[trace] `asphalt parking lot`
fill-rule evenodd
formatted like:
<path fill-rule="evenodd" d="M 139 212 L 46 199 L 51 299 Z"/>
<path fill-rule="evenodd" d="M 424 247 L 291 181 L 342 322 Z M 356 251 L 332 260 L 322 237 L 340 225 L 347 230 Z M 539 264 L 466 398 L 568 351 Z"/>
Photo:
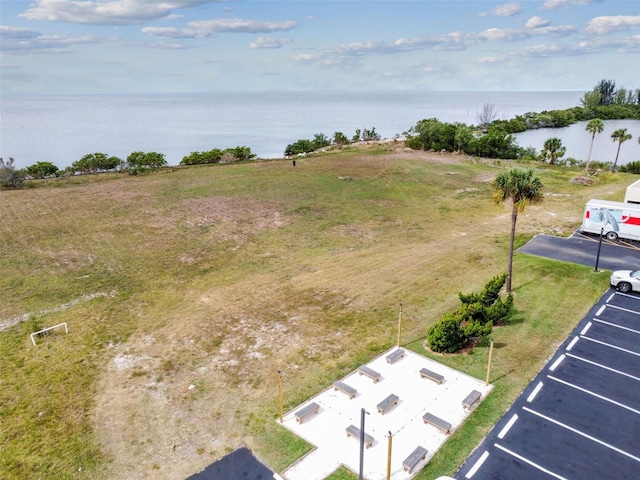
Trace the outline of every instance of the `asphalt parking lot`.
<path fill-rule="evenodd" d="M 589 266 L 595 269 L 596 263 L 599 270 L 619 270 L 640 268 L 640 242 L 620 241 L 614 242 L 603 239 L 602 244 L 598 235 L 584 234 L 577 232 L 568 238 L 551 236 L 542 234 L 536 236 L 526 244 L 521 247 L 518 252 Z"/>
<path fill-rule="evenodd" d="M 516 479 L 521 480 L 547 478 L 566 479 L 639 479 L 640 462 L 640 296 L 619 293 L 610 288 L 578 325 L 528 387 L 456 473 L 455 479 Z"/>

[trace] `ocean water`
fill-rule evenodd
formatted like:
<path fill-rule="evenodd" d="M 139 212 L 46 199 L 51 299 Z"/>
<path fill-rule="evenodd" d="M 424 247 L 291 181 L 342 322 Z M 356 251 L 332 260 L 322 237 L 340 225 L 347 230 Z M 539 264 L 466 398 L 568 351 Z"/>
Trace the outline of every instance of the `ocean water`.
<path fill-rule="evenodd" d="M 87 153 L 101 152 L 125 159 L 132 151 L 155 151 L 164 153 L 169 164 L 175 165 L 191 152 L 242 146 L 247 146 L 261 158 L 281 158 L 287 145 L 301 139 L 312 139 L 315 134 L 323 133 L 329 138 L 338 130 L 351 139 L 357 129 L 374 128 L 384 138 L 393 138 L 401 135 L 421 119 L 436 118 L 444 122 L 476 123 L 476 115 L 486 103 L 493 103 L 500 119 L 508 119 L 522 113 L 567 108 L 577 105 L 583 92 L 555 92 L 312 92 L 113 95 L 7 96 L 0 98 L 0 157 L 13 157 L 19 168 L 47 160 L 64 169 Z M 630 143 L 637 144 L 635 139 L 623 145 L 620 163 L 639 159 L 622 157 Z M 527 138 L 525 147 L 535 141 Z"/>
<path fill-rule="evenodd" d="M 553 137 L 560 138 L 567 151 L 561 160 L 572 158 L 585 161 L 589 158 L 589 150 L 591 143 L 591 133 L 586 131 L 586 122 L 579 122 L 564 128 L 556 129 L 541 129 L 522 132 L 515 135 L 517 143 L 525 148 L 530 146 L 541 152 L 546 140 Z M 618 166 L 634 161 L 640 161 L 640 145 L 637 140 L 640 135 L 640 120 L 609 120 L 604 122 L 604 130 L 594 138 L 591 160 L 614 163 L 619 144 L 610 137 L 615 130 L 626 127 L 628 132 L 632 134 L 633 138 L 622 143 L 618 159 Z"/>

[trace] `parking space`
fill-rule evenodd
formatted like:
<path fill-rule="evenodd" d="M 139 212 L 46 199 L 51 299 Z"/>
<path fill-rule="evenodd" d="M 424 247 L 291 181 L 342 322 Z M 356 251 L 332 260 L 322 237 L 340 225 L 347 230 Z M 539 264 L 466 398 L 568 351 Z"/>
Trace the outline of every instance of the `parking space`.
<path fill-rule="evenodd" d="M 640 313 L 640 296 L 623 294 L 610 289 L 589 312 L 533 381 L 457 472 L 455 479 L 532 479 L 549 478 L 564 479 L 587 478 L 637 478 L 640 470 Z"/>

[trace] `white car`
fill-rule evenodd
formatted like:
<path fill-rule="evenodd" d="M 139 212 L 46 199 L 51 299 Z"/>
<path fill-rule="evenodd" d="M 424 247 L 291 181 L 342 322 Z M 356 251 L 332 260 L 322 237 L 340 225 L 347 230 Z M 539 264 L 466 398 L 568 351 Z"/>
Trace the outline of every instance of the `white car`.
<path fill-rule="evenodd" d="M 620 291 L 624 293 L 635 291 L 640 292 L 640 270 L 619 270 L 613 272 L 610 279 L 611 286 L 616 287 Z"/>

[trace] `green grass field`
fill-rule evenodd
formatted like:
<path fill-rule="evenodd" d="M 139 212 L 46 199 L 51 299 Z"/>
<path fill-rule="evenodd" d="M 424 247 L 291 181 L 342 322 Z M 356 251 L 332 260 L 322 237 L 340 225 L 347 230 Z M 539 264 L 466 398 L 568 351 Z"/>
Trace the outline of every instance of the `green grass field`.
<path fill-rule="evenodd" d="M 9 479 L 40 478 L 185 478 L 244 443 L 279 472 L 311 448 L 277 424 L 277 369 L 284 371 L 285 408 L 291 408 L 395 343 L 399 303 L 404 305 L 403 345 L 427 356 L 423 345 L 426 329 L 458 304 L 457 293 L 480 290 L 491 277 L 506 271 L 510 207 L 491 203 L 491 178 L 512 164 L 401 150 L 392 146 L 345 150 L 299 160 L 295 169 L 288 160 L 179 169 L 143 176 L 102 175 L 42 182 L 34 188 L 1 192 L 0 322 L 13 324 L 0 332 L 0 477 Z M 514 268 L 515 310 L 504 326 L 494 329 L 495 345 L 491 379 L 495 389 L 417 478 L 431 479 L 456 469 L 608 285 L 608 275 L 589 268 L 517 254 Z M 579 226 L 585 202 L 590 198 L 621 200 L 633 175 L 603 173 L 591 187 L 570 183 L 580 170 L 533 164 L 546 186 L 544 203 L 529 207 L 518 219 L 519 245 L 538 233 L 568 235 Z M 434 358 L 484 380 L 488 349 L 480 346 L 467 354 Z M 32 345 L 29 333 L 66 321 L 70 334 L 58 329 Z M 352 478 L 348 472 L 338 471 L 331 478 Z"/>

